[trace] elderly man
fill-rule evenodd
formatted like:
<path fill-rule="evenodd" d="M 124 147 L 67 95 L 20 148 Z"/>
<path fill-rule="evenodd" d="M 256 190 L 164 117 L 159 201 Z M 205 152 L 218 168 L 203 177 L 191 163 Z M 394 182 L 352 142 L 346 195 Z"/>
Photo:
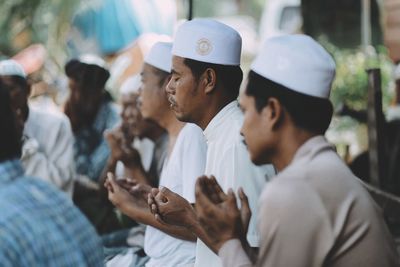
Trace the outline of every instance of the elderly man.
<path fill-rule="evenodd" d="M 120 88 L 122 109 L 121 114 L 122 124 L 116 128 L 107 132 L 106 137 L 111 150 L 111 154 L 109 158 L 107 170 L 105 173 L 110 172 L 114 173 L 118 177 L 126 177 L 135 178 L 134 169 L 129 167 L 133 165 L 138 165 L 147 173 L 146 177 L 140 176 L 136 178 L 143 178 L 137 182 L 148 184 L 154 187 L 158 186 L 159 179 L 167 150 L 168 136 L 163 128 L 150 119 L 143 119 L 139 107 L 139 90 L 141 86 L 140 76 L 136 75 L 128 78 Z M 129 156 L 131 149 L 136 149 L 141 160 L 133 163 Z"/>
<path fill-rule="evenodd" d="M 156 43 L 146 57 L 142 72 L 141 103 L 141 113 L 144 118 L 153 119 L 168 132 L 169 142 L 167 158 L 163 167 L 160 179 L 160 186 L 168 187 L 190 203 L 194 203 L 194 187 L 196 178 L 204 173 L 206 154 L 206 144 L 201 129 L 195 125 L 178 121 L 169 106 L 165 89 L 171 75 L 171 43 Z M 147 195 L 152 187 L 140 185 L 125 187 L 129 192 L 120 186 L 113 178 L 109 177 L 106 183 L 109 193 L 109 199 L 124 213 L 133 219 L 147 225 L 144 243 L 144 249 L 150 259 L 146 266 L 163 266 L 167 267 L 182 266 L 193 266 L 195 257 L 195 237 L 192 232 L 185 228 L 172 226 L 161 223 L 154 218 L 147 206 Z M 134 171 L 134 177 L 147 176 L 139 165 Z M 133 157 L 132 162 L 138 162 Z"/>
<path fill-rule="evenodd" d="M 168 94 L 172 109 L 179 120 L 194 123 L 201 127 L 206 138 L 208 146 L 205 174 L 214 175 L 226 192 L 230 187 L 237 191 L 241 186 L 249 196 L 251 210 L 254 215 L 251 221 L 247 235 L 248 240 L 253 247 L 258 247 L 258 233 L 256 232 L 257 200 L 268 177 L 274 173 L 273 167 L 265 168 L 256 167 L 252 163 L 240 133 L 240 129 L 243 119 L 243 115 L 239 108 L 237 99 L 242 78 L 242 71 L 240 67 L 241 45 L 242 41 L 238 32 L 226 25 L 210 19 L 196 19 L 183 24 L 178 28 L 173 45 L 172 77 L 167 87 Z M 209 242 L 203 234 L 203 230 L 199 225 L 194 211 L 188 202 L 165 188 L 159 192 L 155 191 L 149 202 L 156 204 L 158 214 L 165 222 L 182 225 L 191 230 L 199 237 L 196 250 L 196 266 L 221 266 L 220 259 L 205 245 Z M 248 177 L 255 177 L 249 181 Z"/>
<path fill-rule="evenodd" d="M 261 236 L 261 245 L 255 265 L 268 267 L 285 266 L 311 267 L 324 266 L 353 266 L 380 267 L 399 266 L 399 259 L 392 239 L 383 219 L 381 211 L 359 181 L 335 152 L 334 148 L 329 144 L 323 136 L 330 123 L 332 112 L 332 106 L 329 100 L 330 89 L 335 73 L 335 64 L 332 58 L 317 42 L 305 35 L 290 35 L 268 39 L 252 65 L 245 93 L 240 102 L 245 114 L 242 130 L 253 162 L 257 164 L 273 163 L 279 174 L 266 186 L 260 198 L 259 229 Z M 196 188 L 196 206 L 200 220 L 215 245 L 214 249 L 218 252 L 225 266 L 253 266 L 250 257 L 244 252 L 248 246 L 244 237 L 240 211 L 237 207 L 234 193 L 223 194 L 213 179 L 203 178 L 199 179 Z M 248 208 L 244 197 L 242 208 Z"/>
<path fill-rule="evenodd" d="M 27 81 L 25 73 L 21 66 L 14 60 L 5 60 L 0 62 L 0 79 L 12 89 L 11 94 L 13 106 L 24 123 L 20 125 L 23 130 L 23 143 L 21 160 L 27 174 L 43 179 L 53 184 L 61 190 L 72 196 L 75 176 L 73 154 L 73 137 L 70 124 L 67 117 L 62 114 L 58 115 L 50 114 L 36 108 L 32 108 L 28 106 L 28 100 L 30 92 L 30 86 Z"/>
<path fill-rule="evenodd" d="M 16 107 L 15 99 L 9 95 L 16 93 L 15 85 L 6 80 L 0 79 L 0 123 L 3 128 L 0 134 L 0 248 L 0 258 L 1 266 L 7 267 L 18 266 L 24 267 L 33 266 L 85 266 L 89 267 L 102 265 L 103 256 L 100 241 L 95 231 L 86 219 L 72 203 L 70 199 L 52 186 L 38 179 L 24 175 L 23 167 L 19 159 L 21 152 L 22 126 L 25 120 L 21 117 L 21 110 Z"/>

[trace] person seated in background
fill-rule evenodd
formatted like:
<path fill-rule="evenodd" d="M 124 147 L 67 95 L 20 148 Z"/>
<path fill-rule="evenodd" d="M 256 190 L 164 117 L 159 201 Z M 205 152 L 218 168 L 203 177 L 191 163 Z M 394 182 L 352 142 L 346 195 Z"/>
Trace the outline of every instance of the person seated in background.
<path fill-rule="evenodd" d="M 171 75 L 171 43 L 159 43 L 154 45 L 145 59 L 141 75 L 142 79 L 142 86 L 140 92 L 141 102 L 140 107 L 142 115 L 145 119 L 152 119 L 168 132 L 168 154 L 163 167 L 159 183 L 160 187 L 168 187 L 190 203 L 194 203 L 194 185 L 197 177 L 204 173 L 207 146 L 204 137 L 200 128 L 194 124 L 179 122 L 170 108 L 165 89 Z M 147 225 L 145 233 L 144 250 L 150 259 L 145 266 L 162 266 L 166 267 L 185 266 L 193 266 L 195 258 L 196 238 L 190 231 L 184 228 L 166 225 L 157 221 L 150 211 L 147 204 L 147 196 L 152 187 L 141 184 L 135 185 L 118 183 L 111 174 L 105 184 L 108 190 L 109 198 L 112 203 L 125 214 L 136 221 Z M 138 163 L 133 177 L 138 180 L 146 180 L 138 177 L 147 175 L 139 165 L 139 157 L 134 155 L 125 162 Z M 106 265 L 117 266 L 122 257 L 115 257 Z"/>
<path fill-rule="evenodd" d="M 137 183 L 142 183 L 157 188 L 162 168 L 167 152 L 168 136 L 164 129 L 150 119 L 143 119 L 139 109 L 139 91 L 141 84 L 139 74 L 126 79 L 123 83 L 120 89 L 120 102 L 122 107 L 121 116 L 121 124 L 105 133 L 106 138 L 111 150 L 111 154 L 101 180 L 99 184 L 103 185 L 106 178 L 106 174 L 110 172 L 117 178 L 129 178 L 133 180 Z M 123 252 L 128 248 L 136 246 L 142 249 L 143 245 L 145 226 L 137 223 L 120 214 L 109 201 L 107 197 L 107 189 L 101 186 L 101 194 L 106 203 L 102 205 L 103 209 L 110 207 L 110 214 L 107 218 L 117 215 L 121 223 L 123 229 L 114 231 L 108 234 L 102 236 L 104 246 L 107 247 L 107 258 L 120 251 Z M 145 180 L 137 180 L 134 172 L 135 168 L 131 169 L 132 164 L 139 165 L 140 169 L 147 173 Z M 132 161 L 130 155 L 135 154 L 139 158 Z"/>
<path fill-rule="evenodd" d="M 84 55 L 77 59 L 73 59 L 67 62 L 65 66 L 65 72 L 69 80 L 70 95 L 65 104 L 64 111 L 70 120 L 75 139 L 74 144 L 74 155 L 77 174 L 81 176 L 86 177 L 97 183 L 105 166 L 110 153 L 110 149 L 104 137 L 105 130 L 113 128 L 119 121 L 118 111 L 114 105 L 111 96 L 105 89 L 105 85 L 110 75 L 105 63 L 101 58 L 93 55 Z"/>
<path fill-rule="evenodd" d="M 257 257 L 251 258 L 245 236 L 246 224 L 241 215 L 246 214 L 249 208 L 245 197 L 241 195 L 242 209 L 238 209 L 235 194 L 231 191 L 224 195 L 215 180 L 204 177 L 200 178 L 196 185 L 196 210 L 201 223 L 213 242 L 213 246 L 225 266 L 262 266 L 266 267 L 287 266 L 307 267 L 336 266 L 392 267 L 399 266 L 399 258 L 392 238 L 385 223 L 380 209 L 358 179 L 336 153 L 332 145 L 325 139 L 324 134 L 330 123 L 333 109 L 329 98 L 331 87 L 335 74 L 335 64 L 331 56 L 313 39 L 305 35 L 286 35 L 268 39 L 252 64 L 245 92 L 240 101 L 245 117 L 241 131 L 244 137 L 253 162 L 257 164 L 273 163 L 279 172 L 264 188 L 260 198 L 258 227 L 261 235 L 261 245 Z"/>
<path fill-rule="evenodd" d="M 106 174 L 109 172 L 113 173 L 116 177 L 145 178 L 145 180 L 139 180 L 138 182 L 147 184 L 153 187 L 157 187 L 162 168 L 167 153 L 168 136 L 164 129 L 150 119 L 143 119 L 139 107 L 139 91 L 141 84 L 139 75 L 135 75 L 127 79 L 122 85 L 120 91 L 120 101 L 122 106 L 121 117 L 121 125 L 105 133 L 106 138 L 111 150 L 111 155 L 109 158 L 106 169 L 103 173 Z M 127 152 L 129 154 L 131 149 L 136 149 L 141 160 L 140 162 L 130 162 L 128 157 L 124 157 Z M 129 168 L 133 163 L 143 169 L 143 171 L 148 173 L 147 177 L 135 176 L 134 169 Z"/>
<path fill-rule="evenodd" d="M 70 198 L 48 183 L 24 174 L 23 167 L 19 159 L 21 152 L 22 129 L 25 119 L 17 102 L 11 95 L 16 93 L 15 85 L 6 80 L 0 79 L 0 123 L 3 127 L 0 133 L 0 265 L 4 267 L 59 266 L 57 267 L 82 266 L 92 267 L 97 266 L 102 266 L 103 255 L 100 241 L 95 231 L 86 219 L 73 204 Z"/>
<path fill-rule="evenodd" d="M 73 155 L 73 137 L 69 121 L 64 115 L 60 115 L 50 114 L 37 108 L 33 108 L 28 105 L 28 100 L 30 93 L 30 86 L 27 81 L 25 73 L 20 64 L 13 60 L 4 60 L 0 62 L 0 80 L 12 90 L 10 94 L 16 110 L 17 114 L 22 117 L 24 122 L 21 126 L 23 129 L 23 141 L 21 161 L 25 169 L 26 174 L 40 178 L 53 184 L 61 190 L 72 196 L 74 183 L 75 173 Z"/>

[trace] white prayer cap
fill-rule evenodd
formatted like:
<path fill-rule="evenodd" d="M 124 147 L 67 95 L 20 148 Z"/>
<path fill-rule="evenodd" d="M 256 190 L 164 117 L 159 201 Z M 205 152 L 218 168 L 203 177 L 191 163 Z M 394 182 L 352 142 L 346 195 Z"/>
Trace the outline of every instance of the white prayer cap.
<path fill-rule="evenodd" d="M 172 47 L 172 43 L 168 42 L 156 42 L 152 47 L 144 59 L 144 62 L 153 66 L 168 73 L 172 72 L 171 71 L 172 61 L 172 56 L 171 51 Z"/>
<path fill-rule="evenodd" d="M 6 60 L 4 60 L 0 61 L 0 75 L 5 76 L 9 76 L 13 75 L 23 77 L 21 78 L 26 78 L 26 74 L 23 68 L 17 61 L 10 59 Z"/>
<path fill-rule="evenodd" d="M 140 75 L 135 75 L 128 77 L 122 84 L 120 88 L 120 94 L 123 95 L 127 95 L 131 94 L 138 93 L 141 86 L 141 80 Z"/>
<path fill-rule="evenodd" d="M 394 74 L 394 79 L 395 81 L 400 80 L 400 63 L 395 67 Z"/>
<path fill-rule="evenodd" d="M 78 60 L 82 63 L 89 65 L 95 65 L 105 69 L 107 69 L 107 65 L 105 61 L 103 59 L 96 55 L 92 54 L 83 54 L 85 55 L 81 55 Z"/>
<path fill-rule="evenodd" d="M 266 40 L 256 58 L 252 63 L 251 70 L 264 77 L 297 92 L 307 95 L 322 98 L 329 98 L 331 85 L 335 76 L 335 62 L 325 49 L 309 36 L 297 34 L 298 35 L 285 35 L 271 38 Z"/>
<path fill-rule="evenodd" d="M 184 23 L 177 29 L 177 30 L 173 44 L 172 54 L 181 57 L 209 63 L 225 65 L 232 65 L 236 66 L 240 65 L 242 41 L 241 37 L 237 31 L 227 25 L 211 19 L 195 19 Z"/>

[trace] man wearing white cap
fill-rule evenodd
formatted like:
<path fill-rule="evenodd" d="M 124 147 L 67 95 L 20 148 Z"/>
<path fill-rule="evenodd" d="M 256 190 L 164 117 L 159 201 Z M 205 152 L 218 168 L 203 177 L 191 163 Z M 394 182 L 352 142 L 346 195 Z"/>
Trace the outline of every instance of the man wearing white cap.
<path fill-rule="evenodd" d="M 240 101 L 245 114 L 245 118 L 242 129 L 253 162 L 257 164 L 273 163 L 279 173 L 270 183 L 266 185 L 260 199 L 259 229 L 261 236 L 261 244 L 255 266 L 283 266 L 314 267 L 321 266 L 361 266 L 374 267 L 399 266 L 398 256 L 392 239 L 383 219 L 381 211 L 359 181 L 335 152 L 333 148 L 323 136 L 330 123 L 332 112 L 332 106 L 329 100 L 331 85 L 335 75 L 335 63 L 328 53 L 310 37 L 303 35 L 290 35 L 268 39 L 252 65 L 245 93 Z M 237 207 L 234 194 L 220 195 L 218 199 L 212 198 L 211 191 L 219 188 L 208 179 L 200 178 L 196 185 L 196 206 L 200 220 L 204 227 L 214 240 L 215 247 L 225 266 L 253 266 L 244 249 L 247 245 L 241 231 L 240 211 Z"/>
<path fill-rule="evenodd" d="M 257 206 L 257 200 L 268 175 L 272 175 L 274 171 L 272 167 L 266 168 L 257 167 L 252 163 L 240 133 L 240 129 L 243 119 L 243 115 L 239 108 L 237 99 L 242 78 L 242 71 L 240 67 L 241 46 L 242 42 L 241 38 L 237 31 L 226 25 L 211 19 L 195 19 L 181 25 L 178 29 L 175 38 L 172 51 L 173 56 L 172 71 L 172 77 L 167 87 L 171 106 L 179 120 L 194 123 L 202 128 L 207 141 L 208 148 L 205 175 L 214 175 L 225 191 L 232 187 L 236 192 L 241 186 L 248 195 L 253 216 L 250 222 L 247 238 L 252 247 L 258 247 L 258 234 L 256 230 Z M 173 224 L 183 224 L 194 232 L 199 237 L 196 250 L 196 266 L 222 266 L 218 256 L 206 246 L 207 240 L 202 239 L 202 230 L 195 218 L 194 210 L 189 208 L 188 203 L 164 188 L 154 200 L 158 209 L 158 213 L 164 221 Z M 157 199 L 167 199 L 166 203 Z M 178 210 L 185 211 L 177 214 Z M 182 209 L 183 204 L 187 209 Z M 254 177 L 250 181 L 248 177 Z"/>
<path fill-rule="evenodd" d="M 128 152 L 132 149 L 137 149 L 140 155 L 141 161 L 135 164 L 142 166 L 144 171 L 149 172 L 148 179 L 141 181 L 152 186 L 158 186 L 158 182 L 162 167 L 166 154 L 167 141 L 168 137 L 163 128 L 152 120 L 148 119 L 143 119 L 139 109 L 139 90 L 141 86 L 140 75 L 135 75 L 125 80 L 120 89 L 121 98 L 120 99 L 122 107 L 121 116 L 122 121 L 121 125 L 112 130 L 106 132 L 106 137 L 110 147 L 111 151 L 107 166 L 107 172 L 115 173 L 117 177 L 129 176 L 130 169 L 125 167 L 122 161 L 131 161 L 136 159 L 131 157 L 133 154 Z"/>
<path fill-rule="evenodd" d="M 145 58 L 142 72 L 141 103 L 141 112 L 143 117 L 151 119 L 155 121 L 168 132 L 169 138 L 168 155 L 163 167 L 160 180 L 160 186 L 170 188 L 189 202 L 194 204 L 194 187 L 196 178 L 204 173 L 206 154 L 206 144 L 201 129 L 195 125 L 178 121 L 169 106 L 165 89 L 170 78 L 171 64 L 171 53 L 172 43 L 160 43 L 155 44 Z M 163 266 L 167 267 L 182 266 L 193 266 L 195 258 L 195 243 L 196 237 L 186 228 L 167 225 L 159 222 L 150 212 L 147 205 L 147 194 L 152 189 L 143 187 L 139 190 L 138 186 L 123 188 L 114 181 L 113 177 L 109 177 L 105 184 L 109 191 L 109 199 L 124 213 L 133 219 L 148 225 L 146 229 L 144 244 L 144 249 L 150 259 L 146 266 Z M 144 173 L 139 170 L 135 175 L 140 176 Z"/>
<path fill-rule="evenodd" d="M 24 135 L 21 161 L 27 174 L 43 179 L 53 184 L 61 190 L 72 196 L 75 174 L 73 156 L 73 137 L 70 124 L 67 117 L 62 114 L 50 114 L 36 108 L 28 107 L 28 100 L 30 92 L 30 86 L 26 79 L 26 75 L 21 65 L 13 60 L 4 60 L 0 62 L 0 78 L 4 83 L 12 85 L 14 89 L 11 93 L 12 99 L 17 113 L 21 118 L 20 128 Z"/>

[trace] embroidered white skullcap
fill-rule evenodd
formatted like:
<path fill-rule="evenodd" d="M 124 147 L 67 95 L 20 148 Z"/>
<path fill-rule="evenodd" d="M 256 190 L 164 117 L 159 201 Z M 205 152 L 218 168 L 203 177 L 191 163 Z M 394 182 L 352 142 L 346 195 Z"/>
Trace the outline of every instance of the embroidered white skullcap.
<path fill-rule="evenodd" d="M 227 25 L 211 19 L 195 19 L 184 23 L 177 29 L 177 30 L 173 44 L 172 54 L 181 57 L 209 63 L 225 65 L 232 65 L 236 66 L 240 65 L 242 41 L 241 37 L 237 31 Z"/>
<path fill-rule="evenodd" d="M 103 59 L 96 55 L 92 54 L 84 54 L 79 57 L 79 61 L 82 63 L 90 65 L 96 65 L 102 68 L 107 69 L 107 65 L 105 61 Z"/>
<path fill-rule="evenodd" d="M 155 67 L 168 73 L 172 72 L 171 71 L 172 59 L 171 48 L 172 50 L 172 43 L 170 42 L 156 42 L 152 47 L 144 59 L 144 62 Z"/>
<path fill-rule="evenodd" d="M 13 75 L 23 77 L 21 78 L 26 78 L 26 74 L 23 68 L 17 61 L 10 59 L 6 60 L 4 60 L 0 61 L 0 75 L 5 76 L 9 76 Z"/>
<path fill-rule="evenodd" d="M 122 84 L 120 88 L 120 94 L 123 95 L 127 95 L 131 94 L 138 93 L 141 86 L 141 80 L 140 75 L 135 75 L 128 77 Z"/>
<path fill-rule="evenodd" d="M 400 80 L 400 63 L 395 67 L 394 74 L 394 80 Z"/>
<path fill-rule="evenodd" d="M 266 40 L 251 66 L 251 70 L 264 77 L 297 92 L 307 95 L 322 98 L 329 98 L 332 83 L 335 76 L 335 63 L 333 59 L 324 48 L 309 36 L 297 34 L 298 35 L 285 35 L 271 38 Z"/>

